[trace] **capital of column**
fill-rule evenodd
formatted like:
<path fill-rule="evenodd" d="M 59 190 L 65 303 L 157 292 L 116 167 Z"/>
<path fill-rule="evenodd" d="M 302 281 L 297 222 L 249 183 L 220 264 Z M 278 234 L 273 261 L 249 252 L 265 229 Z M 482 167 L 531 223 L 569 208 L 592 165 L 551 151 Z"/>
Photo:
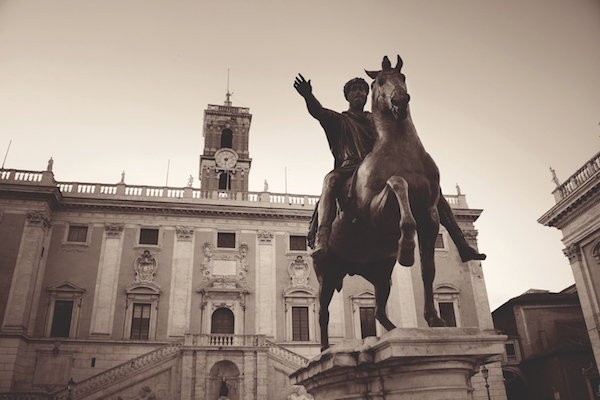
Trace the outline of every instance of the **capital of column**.
<path fill-rule="evenodd" d="M 28 211 L 27 218 L 27 226 L 32 227 L 39 227 L 45 229 L 51 227 L 51 220 L 46 211 L 32 210 Z"/>
<path fill-rule="evenodd" d="M 568 258 L 570 264 L 573 264 L 582 260 L 582 256 L 580 247 L 578 244 L 574 243 L 569 246 L 563 250 L 564 255 Z"/>
<path fill-rule="evenodd" d="M 106 223 L 105 225 L 105 229 L 107 236 L 108 237 L 119 238 L 124 228 L 124 225 L 120 223 Z"/>

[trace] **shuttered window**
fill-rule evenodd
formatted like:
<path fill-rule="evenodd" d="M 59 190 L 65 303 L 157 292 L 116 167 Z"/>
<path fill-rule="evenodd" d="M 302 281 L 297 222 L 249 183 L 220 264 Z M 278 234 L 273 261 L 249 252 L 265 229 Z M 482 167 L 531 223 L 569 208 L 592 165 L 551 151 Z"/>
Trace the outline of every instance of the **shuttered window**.
<path fill-rule="evenodd" d="M 69 226 L 69 228 L 67 240 L 69 242 L 79 242 L 84 243 L 87 241 L 87 237 L 88 227 L 86 226 Z"/>
<path fill-rule="evenodd" d="M 131 329 L 131 339 L 148 339 L 149 337 L 150 318 L 151 308 L 151 304 L 133 304 L 133 315 Z"/>
<path fill-rule="evenodd" d="M 292 336 L 294 341 L 309 341 L 309 330 L 308 307 L 292 307 L 292 330 L 293 334 Z"/>
<path fill-rule="evenodd" d="M 369 336 L 376 336 L 375 307 L 360 307 L 360 313 L 361 333 L 363 339 Z"/>

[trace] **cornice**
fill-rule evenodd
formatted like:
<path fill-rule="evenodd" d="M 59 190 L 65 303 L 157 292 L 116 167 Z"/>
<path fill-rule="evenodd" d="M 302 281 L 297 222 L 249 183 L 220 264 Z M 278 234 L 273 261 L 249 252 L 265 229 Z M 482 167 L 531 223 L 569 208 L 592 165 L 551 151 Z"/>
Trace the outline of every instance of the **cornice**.
<path fill-rule="evenodd" d="M 562 201 L 555 206 L 543 216 L 538 219 L 538 223 L 551 227 L 555 227 L 561 229 L 578 217 L 600 202 L 600 197 L 597 192 L 600 190 L 600 181 L 577 197 L 572 199 L 568 197 L 563 200 L 572 200 L 570 201 Z"/>

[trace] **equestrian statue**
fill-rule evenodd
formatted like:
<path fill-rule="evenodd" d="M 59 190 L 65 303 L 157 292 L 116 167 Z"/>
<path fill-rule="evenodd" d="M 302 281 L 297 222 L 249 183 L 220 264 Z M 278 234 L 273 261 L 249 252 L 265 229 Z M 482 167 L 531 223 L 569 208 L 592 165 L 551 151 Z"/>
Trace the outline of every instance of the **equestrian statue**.
<path fill-rule="evenodd" d="M 315 210 L 308 237 L 312 250 L 313 263 L 320 285 L 319 294 L 320 312 L 319 317 L 322 351 L 329 347 L 328 332 L 329 313 L 328 308 L 335 290 L 341 290 L 343 279 L 347 274 L 362 276 L 374 285 L 376 302 L 375 317 L 388 331 L 396 327 L 387 317 L 385 308 L 390 292 L 392 270 L 396 262 L 408 267 L 414 265 L 415 233 L 419 244 L 425 299 L 424 316 L 429 326 L 446 326 L 445 321 L 438 316 L 433 299 L 433 282 L 435 274 L 434 251 L 440 223 L 445 226 L 456 245 L 463 262 L 471 260 L 482 260 L 486 257 L 468 244 L 449 205 L 441 193 L 438 168 L 420 141 L 410 115 L 408 94 L 400 55 L 394 68 L 386 55 L 380 71 L 365 71 L 372 80 L 372 114 L 364 110 L 370 87 L 362 78 L 351 79 L 344 87 L 344 94 L 349 103 L 348 111 L 340 113 L 324 108 L 312 93 L 312 84 L 299 74 L 293 85 L 305 100 L 309 113 L 319 121 L 325 132 L 335 161 L 334 169 L 324 178 L 322 194 Z"/>

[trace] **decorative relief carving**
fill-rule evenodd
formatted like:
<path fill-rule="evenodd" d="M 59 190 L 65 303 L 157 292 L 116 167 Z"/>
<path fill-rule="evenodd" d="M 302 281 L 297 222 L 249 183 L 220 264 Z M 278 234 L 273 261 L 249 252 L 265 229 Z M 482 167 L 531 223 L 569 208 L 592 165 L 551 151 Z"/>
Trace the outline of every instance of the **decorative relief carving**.
<path fill-rule="evenodd" d="M 28 211 L 27 220 L 28 226 L 35 227 L 41 227 L 45 229 L 51 227 L 51 221 L 48 215 L 45 211 L 31 210 L 33 211 Z"/>
<path fill-rule="evenodd" d="M 249 249 L 247 243 L 241 243 L 237 253 L 227 250 L 215 249 L 211 243 L 206 242 L 203 246 L 204 261 L 201 266 L 202 270 L 203 279 L 196 291 L 202 294 L 201 307 L 206 307 L 207 299 L 216 300 L 236 300 L 243 309 L 246 305 L 246 294 L 252 292 L 246 282 L 246 275 L 248 271 L 248 265 L 246 259 Z"/>
<path fill-rule="evenodd" d="M 465 237 L 465 238 L 470 245 L 476 245 L 477 243 L 477 241 L 478 231 L 474 229 L 472 230 L 464 230 L 463 233 Z"/>
<path fill-rule="evenodd" d="M 151 254 L 149 250 L 145 250 L 134 262 L 134 270 L 136 275 L 133 282 L 127 286 L 126 290 L 129 291 L 137 287 L 149 287 L 154 289 L 159 292 L 161 292 L 160 286 L 153 281 L 155 275 L 158 267 L 157 261 Z"/>
<path fill-rule="evenodd" d="M 570 264 L 577 262 L 582 260 L 582 257 L 579 245 L 574 243 L 575 244 L 571 244 L 568 248 L 564 249 L 563 250 L 564 255 L 568 258 Z"/>
<path fill-rule="evenodd" d="M 263 230 L 259 230 L 257 234 L 258 237 L 260 242 L 268 243 L 272 243 L 271 242 L 274 236 L 272 232 L 267 231 Z"/>
<path fill-rule="evenodd" d="M 308 278 L 310 273 L 310 269 L 308 264 L 304 261 L 302 256 L 298 255 L 294 261 L 290 263 L 288 269 L 292 282 L 292 287 L 304 287 L 308 286 Z"/>
<path fill-rule="evenodd" d="M 194 228 L 192 227 L 176 226 L 176 231 L 177 237 L 179 241 L 192 241 L 194 232 Z"/>
<path fill-rule="evenodd" d="M 119 238 L 124 228 L 124 225 L 120 223 L 106 223 L 105 225 L 105 229 L 107 237 Z"/>

